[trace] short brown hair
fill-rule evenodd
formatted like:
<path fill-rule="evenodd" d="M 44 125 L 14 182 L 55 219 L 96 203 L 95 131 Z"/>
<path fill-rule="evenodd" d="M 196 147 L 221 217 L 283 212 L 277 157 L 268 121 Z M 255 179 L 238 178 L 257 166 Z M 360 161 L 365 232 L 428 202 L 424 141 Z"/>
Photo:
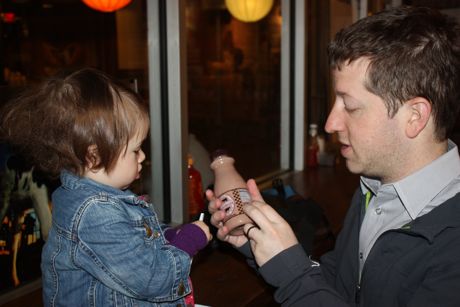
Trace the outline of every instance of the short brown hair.
<path fill-rule="evenodd" d="M 2 111 L 1 126 L 0 125 L 2 139 L 15 147 L 24 155 L 29 156 L 37 166 L 51 175 L 57 175 L 63 170 L 68 170 L 81 176 L 91 159 L 88 152 L 89 146 L 96 145 L 98 159 L 96 165 L 92 165 L 93 169 L 104 168 L 109 172 L 114 166 L 119 156 L 126 147 L 130 139 L 141 131 L 146 133 L 149 126 L 149 118 L 147 109 L 141 98 L 130 89 L 101 71 L 90 68 L 85 68 L 69 74 L 62 73 L 38 85 L 31 88 L 7 104 Z"/>
<path fill-rule="evenodd" d="M 365 86 L 371 92 L 379 96 L 385 101 L 389 116 L 393 117 L 404 102 L 415 97 L 423 97 L 431 102 L 436 130 L 436 137 L 441 140 L 445 139 L 449 131 L 454 127 L 460 106 L 460 26 L 455 20 L 432 9 L 420 7 L 401 7 L 387 10 L 365 18 L 338 32 L 329 47 L 330 64 L 332 69 L 340 69 L 342 65 L 347 64 L 362 57 L 369 58 L 369 64 Z"/>

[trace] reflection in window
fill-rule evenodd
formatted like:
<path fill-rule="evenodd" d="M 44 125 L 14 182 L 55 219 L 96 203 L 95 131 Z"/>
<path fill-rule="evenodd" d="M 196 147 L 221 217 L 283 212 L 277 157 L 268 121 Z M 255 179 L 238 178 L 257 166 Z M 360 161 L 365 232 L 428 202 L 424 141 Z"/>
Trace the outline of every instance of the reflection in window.
<path fill-rule="evenodd" d="M 280 50 L 281 21 L 280 2 L 276 0 L 269 14 L 258 22 L 244 23 L 232 17 L 226 8 L 224 0 L 202 1 L 186 1 L 187 53 L 189 130 L 204 146 L 210 152 L 219 148 L 225 148 L 235 157 L 238 169 L 245 178 L 260 176 L 279 169 L 280 161 Z"/>

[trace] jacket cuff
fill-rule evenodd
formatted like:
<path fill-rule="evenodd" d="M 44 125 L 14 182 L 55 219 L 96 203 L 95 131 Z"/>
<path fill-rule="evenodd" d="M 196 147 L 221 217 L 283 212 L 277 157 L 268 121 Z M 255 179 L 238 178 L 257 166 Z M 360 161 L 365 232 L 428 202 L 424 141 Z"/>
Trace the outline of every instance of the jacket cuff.
<path fill-rule="evenodd" d="M 252 259 L 254 258 L 254 256 L 251 249 L 249 241 L 246 242 L 246 243 L 236 249 L 247 258 Z"/>
<path fill-rule="evenodd" d="M 207 245 L 207 238 L 205 234 L 200 227 L 194 224 L 185 224 L 175 230 L 175 236 L 168 235 L 165 232 L 165 237 L 171 237 L 173 238 L 168 242 L 172 245 L 188 253 L 192 257 L 200 250 Z"/>
<path fill-rule="evenodd" d="M 311 267 L 312 262 L 300 244 L 297 244 L 279 253 L 258 269 L 260 273 L 267 283 L 277 287 L 291 280 Z"/>

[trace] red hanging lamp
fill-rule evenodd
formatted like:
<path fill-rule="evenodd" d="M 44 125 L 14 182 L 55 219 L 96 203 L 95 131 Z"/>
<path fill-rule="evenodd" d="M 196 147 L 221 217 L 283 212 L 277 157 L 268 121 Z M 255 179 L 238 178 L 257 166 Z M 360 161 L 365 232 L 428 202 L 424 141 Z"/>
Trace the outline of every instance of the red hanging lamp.
<path fill-rule="evenodd" d="M 113 12 L 124 7 L 129 4 L 132 0 L 82 0 L 86 5 L 95 10 L 101 11 L 104 12 Z"/>

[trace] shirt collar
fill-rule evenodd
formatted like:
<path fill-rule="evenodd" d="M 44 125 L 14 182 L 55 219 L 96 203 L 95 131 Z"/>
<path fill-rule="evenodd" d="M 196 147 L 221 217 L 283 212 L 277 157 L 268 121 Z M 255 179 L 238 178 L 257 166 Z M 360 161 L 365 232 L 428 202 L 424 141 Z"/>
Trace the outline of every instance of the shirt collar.
<path fill-rule="evenodd" d="M 460 160 L 457 146 L 450 139 L 448 142 L 448 151 L 431 163 L 421 169 L 397 182 L 391 184 L 394 188 L 403 205 L 412 219 L 416 218 L 422 210 L 426 206 L 454 179 L 460 175 Z M 379 180 L 369 178 L 361 176 L 361 188 L 363 195 L 370 191 L 375 195 L 382 185 Z"/>

